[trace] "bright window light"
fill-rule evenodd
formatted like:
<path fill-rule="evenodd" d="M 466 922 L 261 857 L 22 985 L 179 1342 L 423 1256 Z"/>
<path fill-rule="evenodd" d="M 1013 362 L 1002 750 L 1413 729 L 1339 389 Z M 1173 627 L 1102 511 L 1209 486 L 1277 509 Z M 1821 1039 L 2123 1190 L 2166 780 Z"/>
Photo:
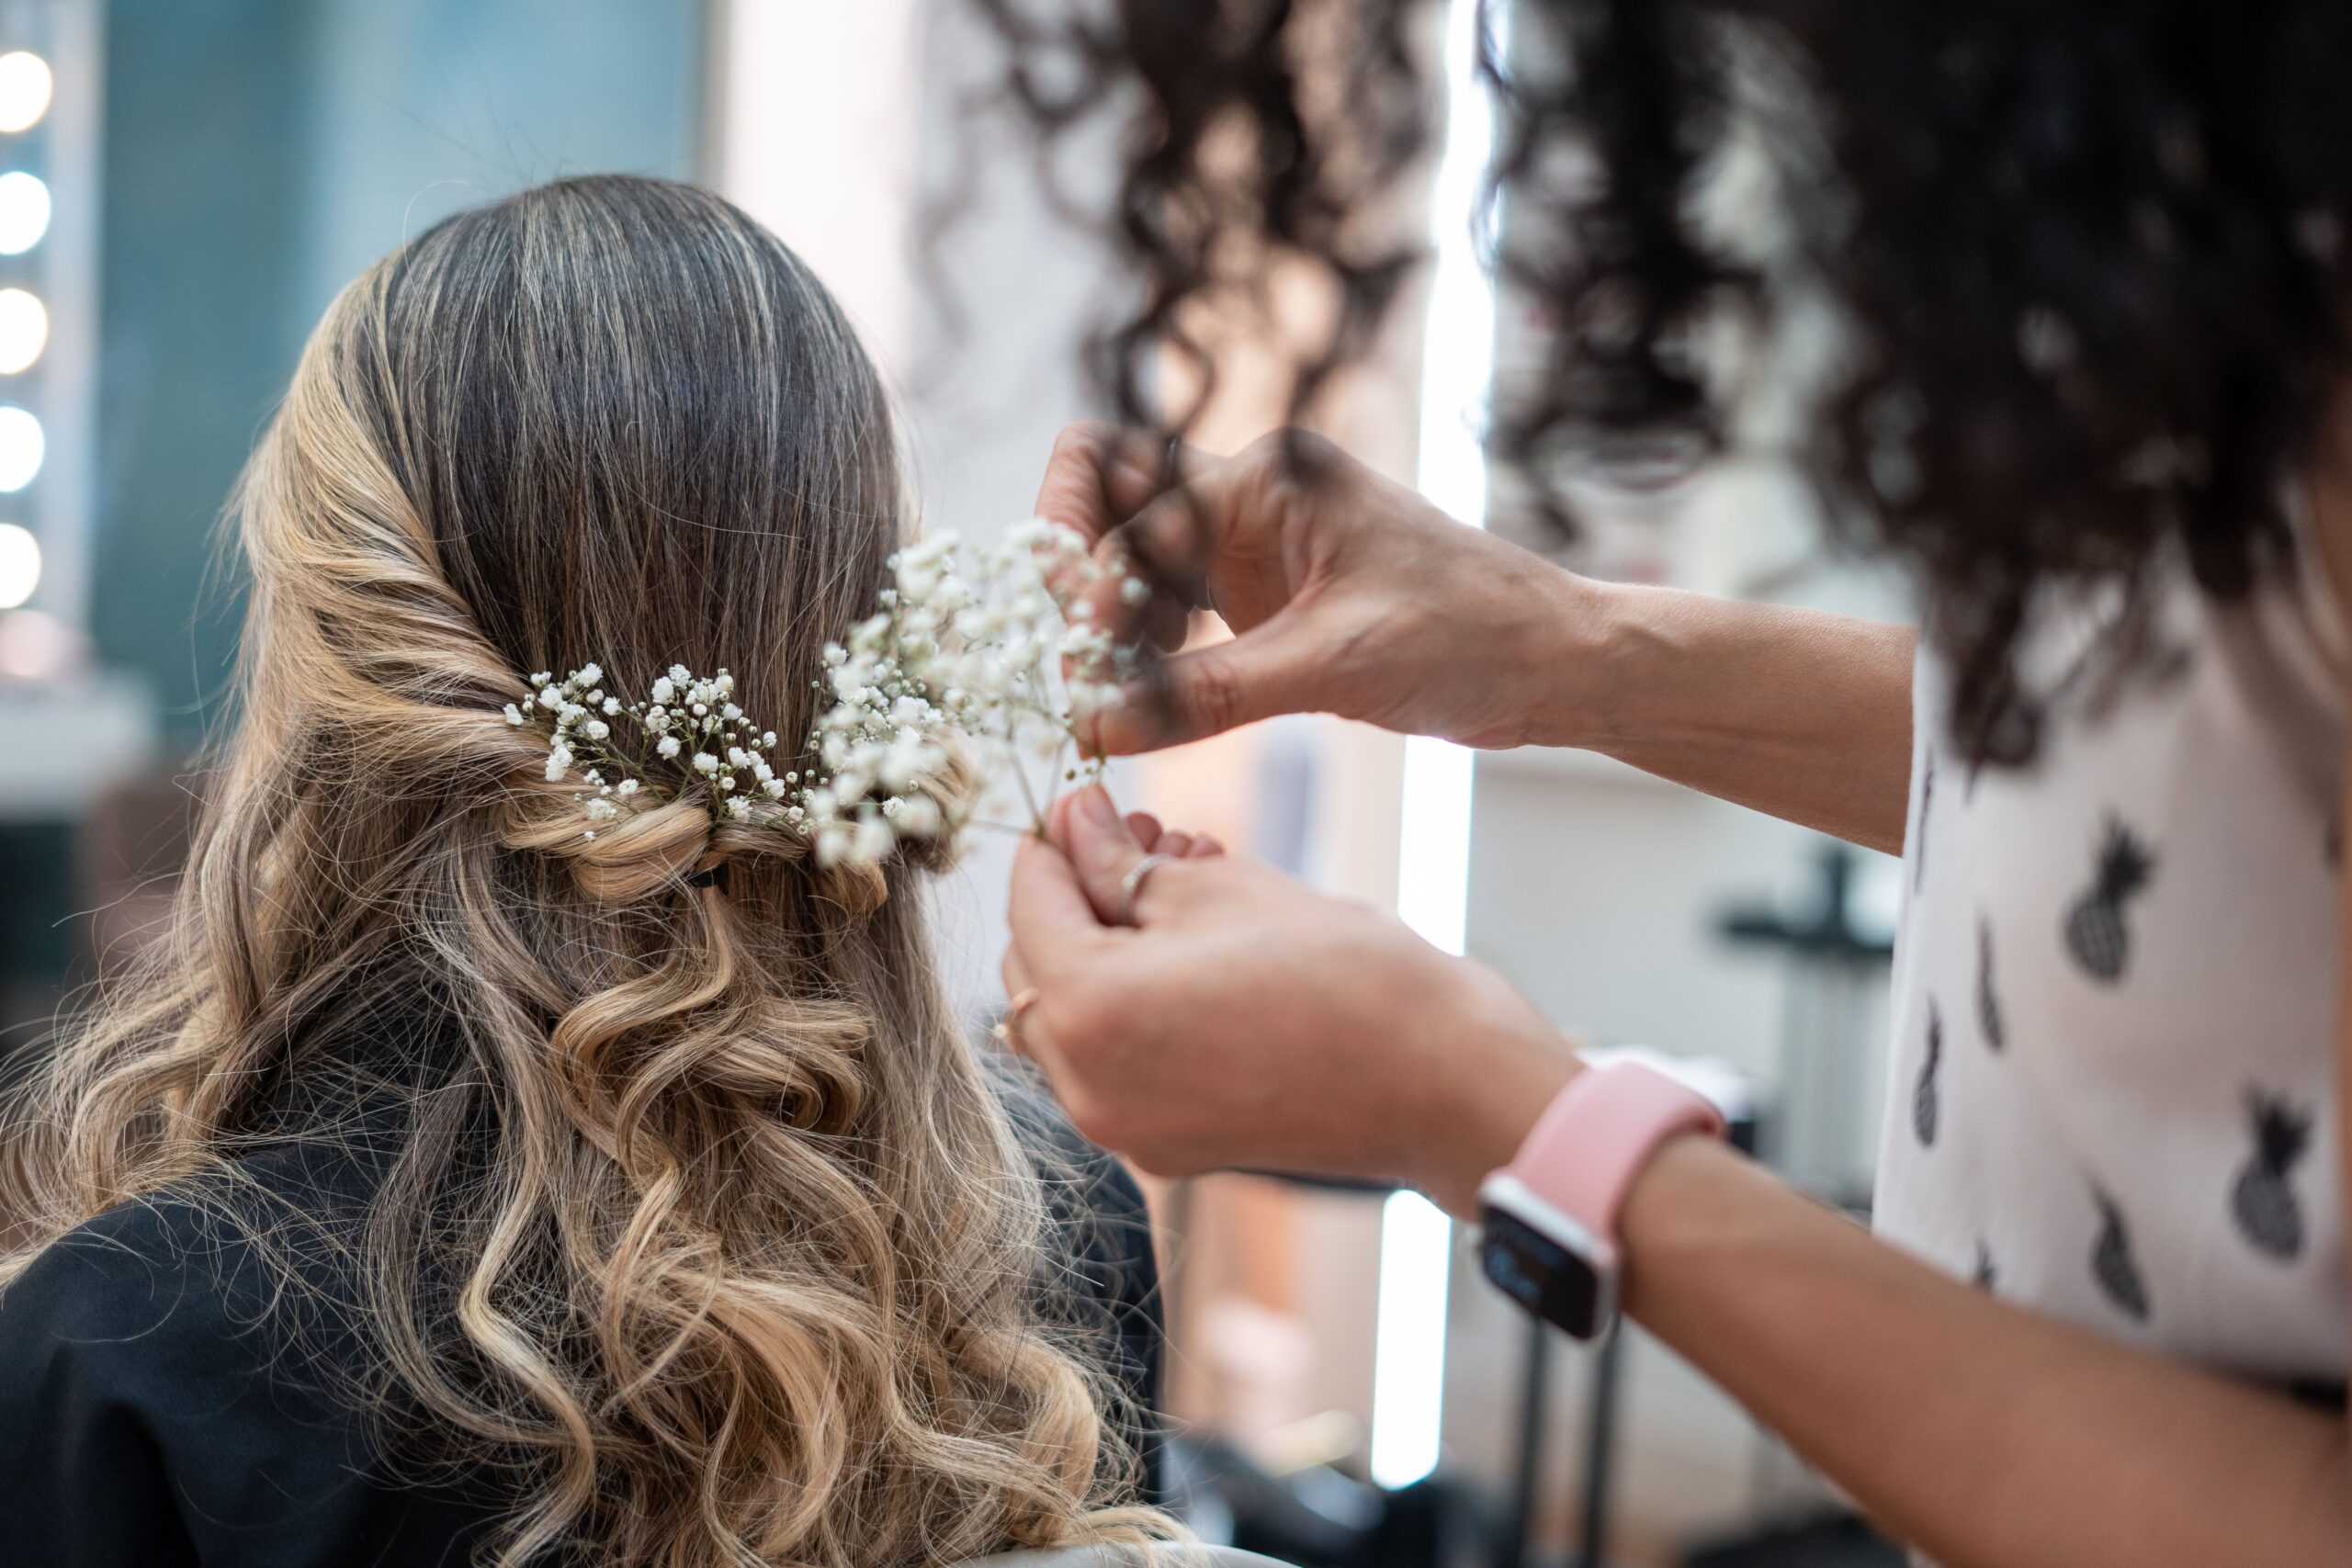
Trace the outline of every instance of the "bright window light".
<path fill-rule="evenodd" d="M 0 492 L 12 492 L 23 489 L 39 473 L 45 452 L 45 435 L 40 421 L 29 412 L 15 405 L 0 406 Z"/>
<path fill-rule="evenodd" d="M 1487 477 L 1480 426 L 1492 377 L 1495 300 L 1473 242 L 1472 222 L 1492 153 L 1492 106 L 1476 73 L 1481 0 L 1450 0 L 1444 61 L 1450 102 L 1445 143 L 1431 205 L 1435 268 L 1425 340 L 1418 480 L 1423 493 L 1453 516 L 1473 526 L 1484 526 Z M 1451 1224 L 1444 1213 L 1416 1193 L 1399 1192 L 1387 1201 L 1383 1222 L 1370 1466 L 1374 1481 L 1390 1488 L 1411 1484 L 1434 1471 L 1440 1456 Z M 1460 953 L 1464 945 L 1474 770 L 1469 750 L 1426 738 L 1412 738 L 1405 749 L 1397 912 L 1419 934 L 1446 952 Z"/>
<path fill-rule="evenodd" d="M 14 133 L 24 131 L 40 121 L 51 103 L 53 82 L 51 68 L 39 54 L 19 51 L 0 55 L 0 132 Z"/>
<path fill-rule="evenodd" d="M 1442 1423 L 1442 1358 L 1447 1304 L 1451 1224 L 1448 1215 L 1417 1193 L 1398 1191 L 1384 1203 L 1381 1232 L 1382 1262 L 1377 1298 L 1378 1330 L 1374 1370 L 1374 1424 L 1368 1464 L 1373 1481 L 1396 1489 L 1421 1480 L 1437 1467 Z M 1398 1257 L 1423 1260 L 1419 1267 L 1405 1269 L 1390 1265 Z"/>
<path fill-rule="evenodd" d="M 37 362 L 45 346 L 49 325 L 47 310 L 39 297 L 20 288 L 0 288 L 0 374 L 18 374 Z"/>
<path fill-rule="evenodd" d="M 28 250 L 43 238 L 51 220 L 51 205 L 49 188 L 38 176 L 21 170 L 0 175 L 0 254 L 17 254 Z"/>
<path fill-rule="evenodd" d="M 25 603 L 38 587 L 41 568 L 41 555 L 37 538 L 27 529 L 16 524 L 0 524 L 0 609 L 12 609 Z"/>

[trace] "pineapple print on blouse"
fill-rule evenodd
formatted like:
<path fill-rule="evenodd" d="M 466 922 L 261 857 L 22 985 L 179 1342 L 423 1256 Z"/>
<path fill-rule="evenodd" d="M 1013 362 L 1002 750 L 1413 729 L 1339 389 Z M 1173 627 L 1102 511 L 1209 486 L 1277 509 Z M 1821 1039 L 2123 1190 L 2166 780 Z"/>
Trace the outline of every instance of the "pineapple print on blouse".
<path fill-rule="evenodd" d="M 2005 1045 L 2004 1017 L 1995 987 L 1992 934 L 1989 919 L 1980 914 L 1977 925 L 1977 966 L 1976 997 L 1979 1027 L 1984 1044 L 1997 1052 Z"/>
<path fill-rule="evenodd" d="M 2127 902 L 2143 891 L 2154 871 L 2154 856 L 2116 816 L 2109 815 L 2091 886 L 2074 905 L 2067 917 L 2064 931 L 2067 947 L 2086 973 L 2103 982 L 2114 984 L 2122 978 L 2130 955 L 2130 928 L 2127 922 Z"/>
<path fill-rule="evenodd" d="M 1933 801 L 1936 767 L 1934 751 L 1930 749 L 1925 754 L 1921 771 L 1917 826 L 1912 836 L 1912 843 L 1917 846 L 1912 855 L 1912 887 L 1915 897 L 1923 887 L 1927 859 L 1926 849 L 1928 836 L 1929 816 Z"/>
<path fill-rule="evenodd" d="M 2109 1193 L 2094 1186 L 2092 1195 L 2101 1220 L 2091 1257 L 2091 1269 L 2098 1285 L 2115 1306 L 2134 1320 L 2145 1320 L 2151 1312 L 2147 1290 L 2133 1253 L 2130 1233 L 2121 1212 Z"/>
<path fill-rule="evenodd" d="M 2310 1115 L 2258 1089 L 2249 1089 L 2245 1099 L 2256 1146 L 2232 1188 L 2231 1209 L 2238 1226 L 2251 1246 L 2272 1258 L 2290 1261 L 2301 1252 L 2305 1236 L 2302 1217 L 2293 1183 L 2293 1170 L 2304 1155 L 2312 1125 Z"/>
<path fill-rule="evenodd" d="M 1942 1024 L 1939 1011 L 1931 997 L 1928 1004 L 1928 1020 L 1923 1062 L 1914 1090 L 1912 1101 L 1912 1127 L 1922 1148 L 1935 1144 L 1939 1108 L 1937 1077 L 1942 1057 Z"/>
<path fill-rule="evenodd" d="M 2188 649 L 2164 678 L 2109 682 L 2081 671 L 2109 612 L 2094 599 L 2059 601 L 2019 647 L 2020 675 L 2051 694 L 2029 766 L 1976 765 L 1950 749 L 1951 672 L 1928 637 L 1917 659 L 1902 912 L 1889 997 L 1886 1100 L 1872 1208 L 1880 1234 L 1942 1270 L 2024 1308 L 2222 1373 L 2270 1385 L 2343 1383 L 2351 1338 L 2335 1049 L 2343 857 L 2322 852 L 2340 813 L 2352 650 L 2325 587 L 2308 573 L 2224 605 L 2206 599 L 2184 571 L 2161 577 L 2150 635 Z"/>

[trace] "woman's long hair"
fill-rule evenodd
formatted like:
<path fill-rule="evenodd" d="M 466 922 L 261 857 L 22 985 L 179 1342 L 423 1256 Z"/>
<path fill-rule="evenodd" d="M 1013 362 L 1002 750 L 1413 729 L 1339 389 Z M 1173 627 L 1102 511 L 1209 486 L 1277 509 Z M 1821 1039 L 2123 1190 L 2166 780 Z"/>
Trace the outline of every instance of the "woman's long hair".
<path fill-rule="evenodd" d="M 1102 1416 L 1104 1386 L 1043 1302 L 1046 1212 L 1035 1175 L 938 995 L 915 897 L 922 866 L 820 872 L 785 832 L 714 822 L 705 801 L 682 798 L 588 837 L 577 782 L 544 778 L 545 743 L 501 718 L 532 671 L 601 663 L 615 691 L 637 698 L 669 664 L 733 671 L 744 709 L 785 736 L 808 732 L 822 647 L 871 608 L 902 531 L 899 462 L 884 391 L 834 303 L 786 248 L 718 197 L 673 183 L 610 177 L 562 181 L 448 220 L 378 264 L 332 305 L 246 474 L 234 507 L 252 575 L 236 725 L 209 771 L 209 798 L 168 941 L 35 1068 L 9 1117 L 0 1203 L 28 1224 L 0 1263 L 3 1282 L 59 1235 L 107 1207 L 165 1190 L 234 1190 L 237 1154 L 273 1138 L 347 1139 L 354 1105 L 393 1106 L 379 1194 L 345 1235 L 313 1235 L 350 1266 L 372 1388 L 448 1472 L 508 1475 L 521 1502 L 494 1542 L 500 1562 L 883 1564 L 945 1562 L 1001 1548 L 1152 1534 L 1158 1517 L 1121 1506 L 1128 1453 Z"/>

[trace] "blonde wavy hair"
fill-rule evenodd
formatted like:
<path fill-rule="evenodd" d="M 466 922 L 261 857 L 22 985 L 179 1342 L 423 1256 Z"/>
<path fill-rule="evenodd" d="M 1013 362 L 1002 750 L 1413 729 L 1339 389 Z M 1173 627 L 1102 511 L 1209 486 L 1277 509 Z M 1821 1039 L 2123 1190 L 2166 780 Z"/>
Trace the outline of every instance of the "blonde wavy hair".
<path fill-rule="evenodd" d="M 355 1104 L 395 1105 L 381 1187 L 348 1234 L 312 1235 L 356 1270 L 372 1387 L 453 1471 L 509 1474 L 519 1503 L 489 1549 L 500 1563 L 931 1565 L 999 1550 L 1163 1535 L 1161 1517 L 1132 1505 L 1134 1468 L 1099 1360 L 1051 1305 L 1050 1222 L 1039 1175 L 936 991 L 912 864 L 822 874 L 785 832 L 714 822 L 692 797 L 585 837 L 574 784 L 544 779 L 544 746 L 500 717 L 531 671 L 601 661 L 615 690 L 638 697 L 669 663 L 733 671 L 743 707 L 783 735 L 808 732 L 823 645 L 870 609 L 903 530 L 900 466 L 886 395 L 834 302 L 782 243 L 715 196 L 671 182 L 603 176 L 556 183 L 450 219 L 377 264 L 328 310 L 233 506 L 251 577 L 235 727 L 220 750 L 169 939 L 55 1047 L 14 1098 L 0 1169 L 0 1209 L 17 1217 L 0 1282 L 95 1213 L 166 1190 L 233 1189 L 238 1154 L 272 1136 L 346 1137 Z"/>

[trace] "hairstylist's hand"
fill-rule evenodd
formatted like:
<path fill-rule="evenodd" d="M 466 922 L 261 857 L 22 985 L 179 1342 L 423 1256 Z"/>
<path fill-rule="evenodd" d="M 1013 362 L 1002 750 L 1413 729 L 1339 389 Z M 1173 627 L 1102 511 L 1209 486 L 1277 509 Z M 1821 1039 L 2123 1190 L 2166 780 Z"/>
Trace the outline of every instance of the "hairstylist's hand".
<path fill-rule="evenodd" d="M 1154 499 L 1158 453 L 1112 425 L 1079 424 L 1062 432 L 1038 496 L 1037 513 L 1141 562 L 1160 592 L 1145 615 L 1162 645 L 1177 640 L 1186 606 L 1213 608 L 1238 635 L 1233 641 L 1177 655 L 1122 708 L 1102 716 L 1097 739 L 1115 754 L 1188 740 L 1283 712 L 1325 712 L 1487 748 L 1567 739 L 1540 732 L 1539 707 L 1562 710 L 1561 688 L 1577 676 L 1577 633 L 1594 617 L 1599 590 L 1519 547 L 1460 523 L 1314 435 L 1295 434 L 1305 471 L 1288 461 L 1280 434 L 1229 459 L 1187 451 L 1181 459 L 1187 489 Z M 1125 624 L 1135 615 L 1109 590 L 1096 607 L 1102 625 Z"/>
<path fill-rule="evenodd" d="M 1088 1136 L 1160 1175 L 1240 1167 L 1406 1181 L 1466 1214 L 1482 1175 L 1508 1159 L 1542 1108 L 1575 1069 L 1561 1038 L 1491 970 L 1440 953 L 1389 916 L 1362 903 L 1323 897 L 1259 864 L 1211 852 L 1160 863 L 1141 884 L 1133 927 L 1117 924 L 1125 874 L 1148 851 L 1099 786 L 1075 795 L 1056 812 L 1056 843 L 1024 843 L 1013 876 L 1008 994 L 1037 993 L 1018 1021 L 1020 1046 L 1042 1064 L 1072 1120 Z"/>

